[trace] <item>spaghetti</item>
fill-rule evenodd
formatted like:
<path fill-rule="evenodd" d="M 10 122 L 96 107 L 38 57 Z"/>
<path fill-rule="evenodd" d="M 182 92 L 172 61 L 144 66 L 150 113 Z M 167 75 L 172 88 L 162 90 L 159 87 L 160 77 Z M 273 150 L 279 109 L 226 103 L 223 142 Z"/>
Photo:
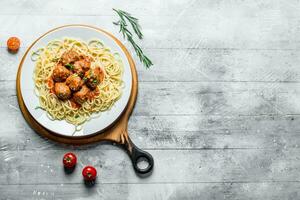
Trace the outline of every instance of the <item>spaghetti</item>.
<path fill-rule="evenodd" d="M 87 43 L 79 40 L 68 38 L 61 40 L 55 40 L 51 41 L 44 47 L 32 53 L 31 59 L 36 62 L 34 73 L 35 91 L 39 98 L 40 106 L 43 110 L 47 111 L 48 116 L 52 120 L 64 120 L 78 127 L 96 115 L 93 114 L 99 114 L 111 108 L 117 100 L 121 97 L 122 93 L 123 83 L 122 79 L 123 73 L 123 65 L 120 56 L 116 53 L 112 53 L 110 49 L 104 45 L 100 40 L 92 40 Z M 72 50 L 79 55 L 83 55 L 92 59 L 91 68 L 94 68 L 99 65 L 105 75 L 103 81 L 96 86 L 97 94 L 93 98 L 89 98 L 79 106 L 74 106 L 73 102 L 69 100 L 61 100 L 55 93 L 51 92 L 52 89 L 49 85 L 49 79 L 51 76 L 55 67 L 65 52 Z"/>

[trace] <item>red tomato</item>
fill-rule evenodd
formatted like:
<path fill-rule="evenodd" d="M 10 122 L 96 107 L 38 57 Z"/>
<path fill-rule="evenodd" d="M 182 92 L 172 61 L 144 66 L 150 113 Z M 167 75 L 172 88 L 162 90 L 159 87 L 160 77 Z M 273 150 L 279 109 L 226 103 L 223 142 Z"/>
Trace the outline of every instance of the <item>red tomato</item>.
<path fill-rule="evenodd" d="M 16 37 L 10 37 L 7 41 L 7 47 L 9 50 L 9 51 L 13 52 L 17 52 L 20 46 L 20 40 Z"/>
<path fill-rule="evenodd" d="M 97 170 L 92 166 L 87 166 L 82 170 L 82 174 L 84 178 L 84 180 L 88 181 L 92 181 L 96 179 L 97 175 Z"/>
<path fill-rule="evenodd" d="M 66 153 L 63 158 L 63 163 L 66 168 L 71 168 L 75 166 L 77 162 L 77 158 L 76 155 L 70 152 L 68 153 Z"/>

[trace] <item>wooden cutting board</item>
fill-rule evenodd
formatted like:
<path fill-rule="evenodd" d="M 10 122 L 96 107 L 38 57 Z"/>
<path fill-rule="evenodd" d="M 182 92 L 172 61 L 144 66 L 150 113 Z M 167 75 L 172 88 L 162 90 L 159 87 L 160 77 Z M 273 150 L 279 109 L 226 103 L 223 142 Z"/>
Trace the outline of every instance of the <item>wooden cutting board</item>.
<path fill-rule="evenodd" d="M 25 53 L 19 65 L 16 81 L 17 95 L 19 106 L 24 117 L 28 124 L 40 135 L 56 142 L 75 145 L 81 145 L 99 142 L 104 141 L 108 141 L 117 144 L 125 149 L 130 157 L 132 161 L 135 172 L 139 175 L 143 176 L 151 174 L 154 164 L 153 157 L 149 153 L 142 150 L 137 147 L 131 140 L 128 134 L 128 121 L 134 107 L 137 97 L 138 85 L 138 81 L 137 74 L 134 62 L 131 56 L 128 51 L 122 43 L 115 37 L 111 34 L 101 29 L 95 27 L 84 25 L 77 25 L 68 25 L 56 28 L 49 31 L 36 40 L 28 49 Z M 33 44 L 42 37 L 52 31 L 66 26 L 80 26 L 89 27 L 105 33 L 112 37 L 115 42 L 119 45 L 126 55 L 130 65 L 132 76 L 132 86 L 131 95 L 128 103 L 126 107 L 120 117 L 110 126 L 106 129 L 98 133 L 91 136 L 80 136 L 74 137 L 62 136 L 52 132 L 40 125 L 31 115 L 28 111 L 25 105 L 21 94 L 20 85 L 20 79 L 21 69 L 25 58 Z M 147 162 L 148 166 L 145 168 L 139 168 L 138 163 L 142 161 Z"/>

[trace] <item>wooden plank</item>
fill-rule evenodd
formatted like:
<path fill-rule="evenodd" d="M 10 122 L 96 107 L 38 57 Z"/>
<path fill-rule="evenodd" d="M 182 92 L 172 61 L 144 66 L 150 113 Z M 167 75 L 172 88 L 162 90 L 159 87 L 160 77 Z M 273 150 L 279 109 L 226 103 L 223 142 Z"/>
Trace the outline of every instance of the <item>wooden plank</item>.
<path fill-rule="evenodd" d="M 222 82 L 250 82 L 300 82 L 300 68 L 297 66 L 300 61 L 300 57 L 296 55 L 300 52 L 297 50 L 234 50 L 212 49 L 147 49 L 147 53 L 151 58 L 155 64 L 150 70 L 144 68 L 136 58 L 137 69 L 139 77 L 139 81 L 177 81 Z M 0 76 L 0 81 L 9 80 L 15 80 L 18 66 L 22 56 L 25 52 L 25 48 L 22 48 L 18 54 L 14 55 L 7 53 L 6 48 L 0 48 L 0 52 L 1 56 L 0 65 L 5 66 Z M 132 51 L 132 55 L 136 54 Z"/>
<path fill-rule="evenodd" d="M 220 15 L 224 15 L 238 18 L 241 16 L 257 17 L 267 15 L 279 18 L 299 16 L 297 9 L 300 3 L 296 0 L 290 0 L 288 3 L 283 0 L 279 0 L 275 2 L 271 0 L 267 0 L 263 2 L 257 2 L 249 0 L 241 1 L 236 0 L 228 2 L 224 2 L 219 0 L 211 2 L 210 0 L 196 1 L 192 0 L 184 1 L 185 2 L 175 0 L 165 1 L 150 0 L 148 1 L 134 1 L 126 0 L 121 2 L 98 0 L 91 0 L 87 3 L 83 3 L 79 0 L 66 0 L 62 1 L 58 0 L 53 0 L 48 2 L 32 0 L 23 1 L 13 0 L 2 0 L 0 6 L 0 14 L 17 15 L 32 15 L 36 14 L 41 15 L 51 15 L 55 16 L 60 15 L 69 15 L 73 16 L 82 15 L 112 15 L 111 8 L 118 8 L 123 9 L 136 15 L 146 15 L 150 17 L 158 15 L 163 16 L 172 15 L 176 20 L 176 16 L 195 15 L 206 15 L 210 12 L 215 17 L 221 19 Z M 213 20 L 212 16 L 209 17 Z"/>
<path fill-rule="evenodd" d="M 293 114 L 298 115 L 300 112 L 300 107 L 297 102 L 300 92 L 300 83 L 266 83 L 228 82 L 222 83 L 214 82 L 141 82 L 139 85 L 139 93 L 137 102 L 134 111 L 134 115 L 207 115 L 228 116 L 269 115 L 278 115 Z M 0 108 L 4 111 L 0 117 L 5 118 L 7 114 L 11 111 L 13 107 L 17 108 L 18 106 L 15 95 L 15 81 L 9 81 L 7 82 L 2 82 L 0 94 L 1 94 L 0 102 L 1 102 Z"/>
<path fill-rule="evenodd" d="M 154 116 L 151 120 L 151 116 L 133 116 L 129 124 L 130 135 L 136 143 L 138 145 L 145 148 L 162 149 L 167 148 L 182 149 L 191 149 L 195 148 L 200 149 L 223 148 L 271 148 L 298 148 L 299 140 L 299 127 L 297 126 L 298 116 L 257 116 L 231 117 L 209 116 Z"/>
<path fill-rule="evenodd" d="M 60 150 L 34 151 L 0 151 L 0 184 L 47 184 L 82 183 L 81 168 L 86 165 L 92 165 L 98 168 L 99 172 L 98 183 L 118 183 L 122 184 L 139 183 L 181 183 L 216 182 L 257 182 L 284 181 L 299 182 L 300 173 L 299 170 L 300 165 L 299 161 L 300 149 L 281 149 L 275 150 L 271 149 L 251 149 L 203 150 L 153 150 L 149 151 L 155 159 L 155 168 L 152 175 L 146 179 L 141 179 L 134 174 L 133 168 L 129 159 L 125 152 L 118 150 L 106 150 L 102 149 L 96 150 L 74 151 L 78 156 L 78 165 L 74 173 L 70 175 L 65 174 L 61 161 L 63 155 L 70 149 Z"/>
<path fill-rule="evenodd" d="M 26 200 L 48 199 L 65 200 L 69 200 L 78 199 L 78 197 L 93 200 L 103 199 L 107 200 L 142 199 L 146 200 L 161 199 L 165 199 L 180 200 L 184 199 L 197 200 L 213 200 L 211 199 L 224 200 L 229 199 L 234 200 L 247 199 L 251 200 L 264 199 L 280 200 L 288 198 L 289 199 L 298 199 L 300 196 L 299 192 L 300 184 L 296 182 L 267 182 L 263 183 L 201 183 L 179 184 L 135 184 L 99 184 L 92 188 L 86 188 L 81 184 L 64 184 L 54 185 L 50 184 L 44 185 L 18 185 L 0 186 L 1 198 L 4 199 L 17 200 L 21 199 Z"/>
<path fill-rule="evenodd" d="M 155 64 L 150 70 L 143 68 L 137 61 L 138 65 L 139 81 L 196 81 L 219 82 L 250 82 L 297 82 L 300 80 L 299 76 L 300 72 L 299 64 L 300 60 L 298 56 L 299 52 L 298 50 L 263 50 L 209 49 L 147 49 L 148 54 L 152 59 Z"/>
<path fill-rule="evenodd" d="M 145 37 L 143 41 L 138 42 L 144 48 L 167 48 L 218 49 L 278 49 L 280 50 L 299 49 L 300 45 L 298 41 L 299 30 L 298 28 L 299 14 L 299 9 L 294 9 L 298 12 L 293 17 L 286 11 L 279 12 L 278 10 L 262 12 L 255 15 L 247 15 L 244 11 L 239 11 L 234 14 L 229 12 L 221 13 L 215 12 L 208 10 L 197 15 L 187 16 L 183 14 L 177 17 L 171 16 L 139 16 Z M 36 38 L 50 29 L 61 25 L 79 23 L 89 24 L 103 28 L 111 32 L 119 38 L 123 37 L 118 32 L 118 28 L 111 23 L 118 18 L 111 16 L 57 16 L 53 14 L 53 16 L 25 15 L 21 17 L 12 15 L 0 15 L 0 23 L 3 24 L 0 41 L 3 48 L 6 40 L 10 35 L 18 35 L 22 40 L 22 46 L 29 46 Z"/>
<path fill-rule="evenodd" d="M 63 16 L 68 15 L 74 16 L 81 15 L 100 15 L 102 16 L 113 15 L 112 8 L 117 8 L 126 10 L 126 11 L 140 15 L 148 15 L 146 16 L 158 15 L 162 16 L 169 15 L 177 15 L 181 12 L 183 8 L 187 8 L 192 11 L 193 9 L 193 13 L 186 13 L 189 14 L 197 14 L 196 9 L 194 6 L 198 3 L 191 0 L 183 2 L 177 1 L 171 1 L 163 2 L 155 0 L 151 0 L 146 2 L 140 1 L 124 1 L 120 2 L 97 0 L 91 0 L 87 3 L 82 3 L 78 0 L 73 1 L 69 0 L 62 1 L 56 0 L 48 2 L 29 0 L 23 2 L 15 0 L 9 1 L 5 1 L 1 1 L 0 12 L 1 14 L 12 15 L 25 15 L 30 14 Z M 206 7 L 208 6 L 209 2 L 207 1 L 200 4 Z"/>
<path fill-rule="evenodd" d="M 241 149 L 267 149 L 290 148 L 299 148 L 300 138 L 300 128 L 298 125 L 300 120 L 300 116 L 267 116 L 235 116 L 231 117 L 215 116 L 200 116 L 196 115 L 188 116 L 139 116 L 133 115 L 129 122 L 129 133 L 132 139 L 140 148 L 147 149 L 229 149 L 236 148 Z M 0 150 L 4 151 L 13 150 L 40 150 L 74 148 L 70 146 L 59 145 L 41 137 L 34 132 L 26 123 L 19 112 L 12 111 L 4 117 L 1 117 L 0 142 Z M 94 145 L 76 147 L 76 149 L 87 149 L 91 148 L 96 149 L 113 149 L 114 147 L 96 144 Z M 10 124 L 9 127 L 4 124 Z"/>

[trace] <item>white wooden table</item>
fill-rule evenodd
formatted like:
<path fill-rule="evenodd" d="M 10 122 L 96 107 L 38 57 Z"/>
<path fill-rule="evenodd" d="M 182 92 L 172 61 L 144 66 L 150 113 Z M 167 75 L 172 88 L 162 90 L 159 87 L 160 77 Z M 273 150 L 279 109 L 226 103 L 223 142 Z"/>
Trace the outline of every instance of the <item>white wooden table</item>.
<path fill-rule="evenodd" d="M 0 0 L 0 7 L 0 150 L 0 200 L 55 199 L 69 200 L 90 199 L 199 199 L 203 200 L 274 199 L 300 199 L 300 69 L 300 2 L 296 0 L 226 1 L 217 0 L 181 1 L 138 0 L 134 1 L 63 0 Z M 140 147 L 150 152 L 155 158 L 155 168 L 152 176 L 142 179 L 135 175 L 130 161 L 126 153 L 114 146 L 100 144 L 80 147 L 63 146 L 39 137 L 25 122 L 18 107 L 15 88 L 16 71 L 21 58 L 29 44 L 41 34 L 57 26 L 75 23 L 94 25 L 110 31 L 121 39 L 131 51 L 136 61 L 139 78 L 139 94 L 135 109 L 129 123 L 129 131 L 134 142 Z M 139 62 L 129 44 L 122 40 L 117 27 L 111 23 L 117 19 L 111 8 L 124 9 L 140 19 L 145 39 L 139 43 L 155 64 L 150 70 L 146 70 Z M 91 188 L 85 188 L 81 175 L 81 168 L 88 164 L 96 165 L 100 173 L 97 184 Z M 75 172 L 69 176 L 64 173 L 61 163 L 62 155 L 68 151 L 73 151 L 79 156 L 79 163 Z M 16 55 L 9 54 L 6 49 L 6 38 L 16 35 L 22 39 L 22 47 Z"/>

